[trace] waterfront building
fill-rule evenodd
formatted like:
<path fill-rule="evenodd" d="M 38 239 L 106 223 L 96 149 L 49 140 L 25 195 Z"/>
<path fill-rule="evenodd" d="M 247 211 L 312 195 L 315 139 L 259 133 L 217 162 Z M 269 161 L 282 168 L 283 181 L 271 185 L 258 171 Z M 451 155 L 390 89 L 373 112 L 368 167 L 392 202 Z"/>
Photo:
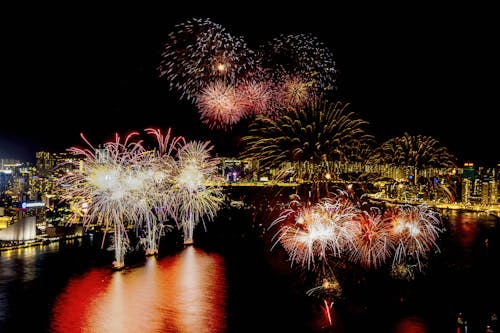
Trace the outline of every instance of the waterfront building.
<path fill-rule="evenodd" d="M 0 241 L 14 241 L 19 242 L 36 239 L 36 216 L 22 216 L 18 221 L 14 223 L 7 226 L 6 228 L 0 229 Z"/>
<path fill-rule="evenodd" d="M 496 205 L 498 202 L 498 187 L 497 183 L 493 180 L 489 180 L 491 181 L 483 181 L 482 183 L 481 198 L 481 204 L 484 205 Z"/>

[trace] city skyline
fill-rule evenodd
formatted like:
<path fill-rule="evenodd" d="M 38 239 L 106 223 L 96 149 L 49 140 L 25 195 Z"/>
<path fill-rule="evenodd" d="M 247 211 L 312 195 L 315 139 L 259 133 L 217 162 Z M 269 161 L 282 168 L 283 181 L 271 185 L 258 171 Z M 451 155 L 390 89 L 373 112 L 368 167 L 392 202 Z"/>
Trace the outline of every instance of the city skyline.
<path fill-rule="evenodd" d="M 338 75 L 336 96 L 342 101 L 351 103 L 352 109 L 371 124 L 368 130 L 375 135 L 378 143 L 404 133 L 428 135 L 436 139 L 462 162 L 469 160 L 475 163 L 493 165 L 500 161 L 495 149 L 497 124 L 492 117 L 499 102 L 495 99 L 498 51 L 494 50 L 494 19 L 487 17 L 494 13 L 486 8 L 459 7 L 447 8 L 401 8 L 398 15 L 384 7 L 368 8 L 362 12 L 337 6 L 333 9 L 312 6 L 305 9 L 282 8 L 278 11 L 262 10 L 255 5 L 242 12 L 207 8 L 175 9 L 147 8 L 143 6 L 96 11 L 86 9 L 61 15 L 46 9 L 39 13 L 34 8 L 10 13 L 16 24 L 7 38 L 7 72 L 4 78 L 8 87 L 0 125 L 0 158 L 33 159 L 36 150 L 63 151 L 73 145 L 85 145 L 79 136 L 81 131 L 94 144 L 102 143 L 117 133 L 124 134 L 149 127 L 172 128 L 175 135 L 183 135 L 190 139 L 207 139 L 213 142 L 218 153 L 234 154 L 236 142 L 247 124 L 242 124 L 231 131 L 211 130 L 201 123 L 195 107 L 168 89 L 168 82 L 157 75 L 161 48 L 175 25 L 193 17 L 208 18 L 225 27 L 228 31 L 246 39 L 251 47 L 267 41 L 279 34 L 310 33 L 321 39 L 334 54 Z"/>

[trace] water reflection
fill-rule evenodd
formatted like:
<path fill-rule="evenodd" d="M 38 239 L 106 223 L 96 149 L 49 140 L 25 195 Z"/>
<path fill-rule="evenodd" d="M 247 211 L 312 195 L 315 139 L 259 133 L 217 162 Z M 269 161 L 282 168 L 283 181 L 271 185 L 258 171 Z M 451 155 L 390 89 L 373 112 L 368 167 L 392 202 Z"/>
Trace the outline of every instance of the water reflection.
<path fill-rule="evenodd" d="M 226 287 L 224 262 L 221 256 L 215 253 L 208 253 L 190 245 L 174 256 L 158 259 L 149 256 L 144 266 L 113 272 L 105 268 L 95 268 L 80 277 L 71 278 L 65 290 L 57 297 L 53 310 L 52 332 L 142 332 L 224 332 L 226 324 Z"/>
<path fill-rule="evenodd" d="M 3 251 L 0 257 L 0 267 L 2 268 L 0 272 L 0 281 L 7 281 L 12 279 L 12 277 L 18 277 L 25 282 L 30 281 L 36 278 L 37 270 L 37 265 L 39 258 L 38 254 L 43 250 L 42 245 L 38 246 L 34 246 Z M 11 265 L 7 263 L 12 261 L 16 262 L 16 265 Z"/>
<path fill-rule="evenodd" d="M 478 236 L 479 230 L 479 224 L 475 222 L 478 220 L 478 219 L 475 213 L 463 214 L 456 215 L 456 214 L 451 215 L 449 219 L 449 224 L 450 232 L 455 235 L 455 239 L 460 247 L 464 249 L 471 249 L 476 241 Z"/>
<path fill-rule="evenodd" d="M 361 311 L 352 311 L 349 304 L 348 311 L 342 314 L 339 318 L 344 329 L 335 329 L 334 333 L 371 331 L 371 327 L 377 327 L 381 331 L 393 333 L 414 332 L 424 333 L 439 332 L 457 332 L 456 319 L 459 312 L 467 314 L 469 332 L 484 332 L 489 313 L 498 312 L 498 299 L 493 296 L 499 293 L 499 273 L 494 263 L 498 262 L 498 220 L 494 217 L 483 214 L 451 211 L 453 212 L 444 212 L 443 221 L 447 231 L 440 244 L 441 251 L 433 255 L 424 271 L 413 281 L 401 281 L 386 279 L 375 279 L 360 299 Z"/>
<path fill-rule="evenodd" d="M 421 318 L 417 316 L 410 316 L 405 318 L 404 318 L 397 322 L 394 328 L 393 333 L 425 333 L 430 332 L 427 327 L 425 321 Z"/>
<path fill-rule="evenodd" d="M 43 251 L 57 251 L 59 245 L 55 244 L 52 244 L 44 248 L 43 245 L 2 251 L 0 257 L 0 323 L 4 322 L 10 314 L 9 299 L 4 295 L 8 294 L 8 290 L 16 287 L 25 283 L 30 283 L 36 279 L 41 269 L 44 260 L 38 255 Z"/>
<path fill-rule="evenodd" d="M 498 300 L 500 274 L 496 268 L 498 261 L 498 219 L 482 215 L 451 212 L 445 215 L 446 237 L 442 238 L 441 252 L 435 254 L 425 272 L 412 282 L 390 280 L 382 273 L 353 285 L 354 290 L 345 301 L 336 302 L 333 308 L 331 325 L 313 300 L 306 297 L 296 275 L 289 270 L 289 263 L 261 243 L 249 238 L 214 238 L 225 239 L 223 247 L 210 247 L 214 252 L 203 251 L 201 245 L 184 248 L 168 256 L 150 257 L 131 268 L 118 272 L 111 272 L 109 265 L 111 256 L 96 250 L 84 241 L 69 243 L 53 243 L 44 246 L 0 252 L 0 332 L 52 333 L 57 332 L 239 332 L 330 332 L 339 333 L 362 332 L 456 332 L 457 313 L 462 312 L 467 316 L 469 332 L 484 332 L 486 324 L 492 313 L 499 313 Z"/>

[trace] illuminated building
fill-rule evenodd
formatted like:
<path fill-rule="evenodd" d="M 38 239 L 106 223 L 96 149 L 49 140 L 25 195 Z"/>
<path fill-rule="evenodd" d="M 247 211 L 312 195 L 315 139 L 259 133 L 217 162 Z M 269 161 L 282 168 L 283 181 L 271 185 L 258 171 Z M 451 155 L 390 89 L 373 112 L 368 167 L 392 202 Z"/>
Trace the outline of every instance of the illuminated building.
<path fill-rule="evenodd" d="M 470 199 L 472 187 L 472 183 L 470 179 L 466 178 L 462 179 L 462 193 L 461 197 L 462 203 L 466 204 L 470 204 Z"/>

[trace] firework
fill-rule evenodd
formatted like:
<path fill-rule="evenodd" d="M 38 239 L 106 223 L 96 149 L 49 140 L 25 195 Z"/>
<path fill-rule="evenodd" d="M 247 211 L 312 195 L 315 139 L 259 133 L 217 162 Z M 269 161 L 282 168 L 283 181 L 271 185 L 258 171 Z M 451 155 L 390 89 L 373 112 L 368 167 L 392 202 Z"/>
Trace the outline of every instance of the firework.
<path fill-rule="evenodd" d="M 179 151 L 176 162 L 174 178 L 175 182 L 172 188 L 172 194 L 175 201 L 173 215 L 175 219 L 183 228 L 185 245 L 193 243 L 193 234 L 195 226 L 201 221 L 206 229 L 205 221 L 211 221 L 216 215 L 223 201 L 221 185 L 223 178 L 217 174 L 217 167 L 219 160 L 210 156 L 210 153 L 213 147 L 208 141 L 204 142 L 198 141 L 190 141 Z"/>
<path fill-rule="evenodd" d="M 336 80 L 336 73 L 334 57 L 332 52 L 317 37 L 310 34 L 282 34 L 263 44 L 259 48 L 259 54 L 264 68 L 269 69 L 269 72 L 282 95 L 289 98 L 291 96 L 286 92 L 294 92 L 295 97 L 308 98 L 313 99 L 327 91 L 335 89 Z M 284 103 L 285 99 L 280 102 Z"/>
<path fill-rule="evenodd" d="M 390 257 L 394 242 L 391 226 L 381 210 L 372 206 L 369 210 L 361 210 L 354 220 L 357 225 L 357 229 L 354 235 L 354 241 L 350 250 L 350 260 L 360 263 L 364 268 L 378 268 Z"/>
<path fill-rule="evenodd" d="M 296 218 L 296 223 L 291 224 L 287 224 L 279 229 L 276 245 L 278 241 L 288 253 L 292 264 L 296 262 L 309 268 L 314 264 L 317 258 L 324 259 L 333 233 L 331 224 L 320 211 L 312 209 L 304 209 Z"/>
<path fill-rule="evenodd" d="M 236 88 L 238 93 L 243 99 L 247 115 L 262 115 L 271 116 L 275 114 L 276 107 L 274 104 L 275 99 L 274 94 L 273 87 L 269 80 L 262 79 L 258 81 L 252 80 L 244 80 L 239 83 Z"/>
<path fill-rule="evenodd" d="M 130 249 L 127 230 L 132 227 L 143 232 L 146 254 L 156 254 L 160 237 L 163 235 L 166 227 L 163 223 L 173 212 L 173 202 L 168 194 L 172 185 L 170 181 L 174 164 L 173 156 L 185 143 L 184 137 L 172 137 L 170 128 L 164 133 L 157 129 L 149 128 L 145 131 L 156 138 L 158 147 L 151 150 L 145 148 L 138 132 L 133 132 L 126 136 L 123 141 L 119 135 L 115 134 L 115 140 L 107 142 L 96 148 L 82 135 L 82 137 L 89 148 L 72 147 L 67 150 L 81 159 L 75 159 L 72 171 L 59 179 L 61 198 L 73 203 L 73 207 L 83 207 L 75 213 L 82 217 L 82 221 L 86 227 L 96 224 L 101 226 L 105 231 L 113 229 L 112 246 L 115 251 L 115 268 L 123 268 L 125 252 Z"/>
<path fill-rule="evenodd" d="M 275 241 L 273 247 L 277 244 L 280 243 L 289 255 L 292 264 L 295 262 L 310 268 L 314 266 L 316 262 L 326 261 L 328 257 L 332 256 L 340 258 L 345 252 L 349 245 L 353 243 L 353 228 L 355 225 L 351 222 L 357 213 L 357 208 L 349 202 L 339 197 L 336 199 L 330 199 L 326 198 L 312 206 L 303 206 L 303 204 L 293 204 L 291 205 L 299 208 L 291 208 L 284 210 L 276 220 L 270 225 L 282 224 L 278 231 L 274 237 Z"/>
<path fill-rule="evenodd" d="M 393 263 L 396 265 L 408 262 L 410 265 L 414 263 L 416 268 L 422 271 L 422 258 L 426 258 L 429 253 L 432 249 L 439 251 L 437 241 L 439 234 L 443 231 L 440 219 L 438 213 L 432 210 L 425 204 L 419 205 L 400 205 L 394 210 L 390 212 L 392 222 L 393 232 L 396 240 L 394 250 L 394 256 Z"/>
<path fill-rule="evenodd" d="M 338 270 L 345 269 L 347 263 L 357 264 L 362 269 L 378 269 L 390 264 L 390 275 L 398 278 L 413 279 L 417 272 L 422 272 L 423 265 L 431 250 L 440 251 L 437 242 L 439 233 L 442 232 L 439 214 L 431 210 L 425 205 L 403 205 L 386 210 L 372 205 L 369 201 L 354 196 L 352 192 L 340 190 L 314 204 L 308 205 L 302 202 L 299 196 L 294 196 L 287 206 L 271 224 L 270 228 L 280 226 L 272 239 L 272 250 L 279 244 L 285 250 L 292 265 L 296 263 L 314 276 L 313 286 L 306 291 L 307 295 L 316 295 L 323 299 L 339 298 L 342 288 L 336 277 Z"/>
<path fill-rule="evenodd" d="M 315 90 L 313 88 L 313 82 L 303 75 L 297 75 L 299 74 L 291 75 L 285 74 L 280 76 L 275 85 L 275 105 L 279 108 L 301 108 L 315 101 L 318 97 Z"/>
<path fill-rule="evenodd" d="M 157 155 L 159 157 L 173 156 L 178 149 L 185 145 L 185 138 L 181 136 L 173 137 L 171 132 L 172 132 L 171 128 L 167 129 L 166 133 L 163 133 L 160 129 L 156 128 L 146 128 L 145 132 L 154 137 L 158 146 L 158 150 Z"/>
<path fill-rule="evenodd" d="M 423 168 L 436 167 L 440 168 L 445 167 L 454 167 L 456 164 L 456 159 L 454 155 L 450 153 L 446 147 L 440 145 L 436 139 L 430 136 L 425 136 L 419 135 L 413 136 L 405 132 L 403 136 L 392 138 L 383 143 L 380 147 L 376 149 L 371 157 L 371 163 L 375 164 L 384 161 L 380 164 L 392 164 L 400 166 L 410 166 L 418 168 Z"/>
<path fill-rule="evenodd" d="M 243 79 L 259 71 L 259 65 L 253 52 L 242 37 L 234 36 L 226 31 L 222 25 L 214 23 L 209 19 L 194 18 L 176 25 L 175 30 L 169 34 L 162 50 L 159 71 L 161 77 L 165 77 L 169 82 L 170 88 L 181 93 L 181 97 L 194 102 L 196 97 L 207 83 L 222 80 L 232 85 L 238 80 Z"/>
<path fill-rule="evenodd" d="M 363 128 L 367 123 L 348 110 L 349 104 L 324 102 L 318 102 L 299 109 L 291 108 L 274 117 L 257 116 L 250 126 L 248 135 L 243 137 L 241 141 L 242 147 L 240 157 L 259 161 L 259 167 L 263 169 L 268 168 L 279 169 L 287 163 L 304 164 L 320 166 L 326 161 L 341 160 L 347 159 L 343 152 L 350 151 L 350 146 L 357 145 L 361 142 L 371 140 L 372 136 L 366 134 Z M 307 174 L 298 174 L 298 178 L 308 180 L 321 173 L 315 171 Z"/>
<path fill-rule="evenodd" d="M 166 228 L 164 222 L 170 218 L 180 222 L 185 232 L 186 242 L 192 242 L 194 226 L 200 221 L 213 219 L 222 202 L 221 179 L 216 175 L 218 160 L 210 157 L 210 152 L 213 147 L 207 142 L 192 141 L 187 143 L 183 137 L 173 137 L 169 128 L 165 133 L 158 129 L 146 128 L 146 133 L 155 138 L 157 147 L 148 150 L 139 138 L 137 132 L 132 132 L 122 141 L 117 133 L 114 141 L 107 142 L 99 148 L 94 148 L 86 138 L 81 135 L 90 148 L 70 147 L 68 151 L 82 158 L 73 161 L 74 168 L 58 180 L 62 200 L 68 201 L 81 208 L 79 213 L 86 228 L 93 224 L 101 225 L 105 230 L 114 229 L 112 245 L 115 250 L 115 268 L 124 267 L 124 257 L 129 245 L 127 230 L 132 227 L 144 234 L 144 241 L 140 244 L 145 246 L 147 256 L 158 252 L 158 243 Z"/>
<path fill-rule="evenodd" d="M 142 229 L 142 244 L 144 247 L 147 255 L 153 255 L 158 253 L 158 247 L 161 238 L 170 227 L 164 223 L 172 214 L 174 203 L 170 194 L 173 183 L 171 181 L 175 164 L 174 158 L 180 148 L 185 145 L 185 138 L 181 136 L 172 136 L 172 132 L 170 128 L 163 132 L 159 129 L 153 128 L 146 128 L 145 132 L 156 139 L 156 144 L 155 149 L 145 152 L 140 163 L 135 168 L 140 174 L 136 175 L 137 179 L 145 179 L 142 183 L 147 185 L 140 188 L 146 191 L 138 193 L 137 200 L 133 205 L 137 212 L 136 230 Z"/>
<path fill-rule="evenodd" d="M 142 184 L 134 168 L 145 154 L 140 141 L 136 140 L 138 133 L 134 132 L 126 136 L 122 142 L 120 135 L 115 134 L 115 141 L 110 141 L 104 144 L 102 148 L 94 148 L 85 137 L 81 135 L 90 148 L 70 147 L 69 152 L 81 157 L 78 161 L 75 158 L 73 170 L 58 180 L 62 200 L 67 200 L 76 204 L 74 206 L 86 208 L 80 212 L 83 217 L 83 224 L 88 227 L 94 223 L 103 227 L 105 231 L 113 229 L 113 245 L 115 252 L 115 260 L 114 267 L 119 268 L 124 267 L 124 257 L 129 245 L 127 233 L 127 223 L 137 218 L 137 211 L 132 208 L 137 199 L 137 195 Z"/>
<path fill-rule="evenodd" d="M 229 85 L 222 81 L 217 81 L 207 85 L 196 98 L 196 102 L 200 116 L 201 121 L 207 125 L 212 129 L 216 128 L 221 129 L 226 129 L 230 128 L 235 124 L 239 122 L 242 117 L 244 117 L 247 108 L 243 96 L 236 90 L 234 86 Z"/>

